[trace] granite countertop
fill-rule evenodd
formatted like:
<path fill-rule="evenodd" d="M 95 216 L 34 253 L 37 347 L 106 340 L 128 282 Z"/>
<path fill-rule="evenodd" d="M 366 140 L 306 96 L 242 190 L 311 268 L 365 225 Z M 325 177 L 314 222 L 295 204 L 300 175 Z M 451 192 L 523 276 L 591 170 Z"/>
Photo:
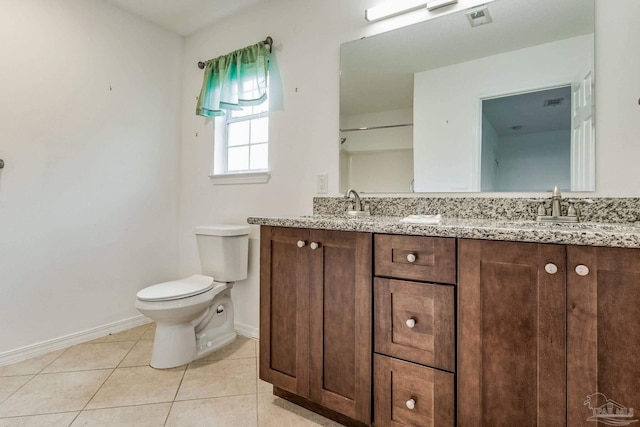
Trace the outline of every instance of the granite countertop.
<path fill-rule="evenodd" d="M 494 240 L 599 246 L 640 248 L 640 224 L 610 224 L 596 223 L 556 224 L 531 221 L 510 221 L 483 219 L 467 219 L 445 218 L 437 225 L 410 224 L 401 222 L 402 217 L 373 215 L 369 217 L 357 218 L 335 215 L 311 215 L 298 217 L 250 217 L 246 220 L 249 224 L 301 228 L 336 230 L 378 233 Z"/>

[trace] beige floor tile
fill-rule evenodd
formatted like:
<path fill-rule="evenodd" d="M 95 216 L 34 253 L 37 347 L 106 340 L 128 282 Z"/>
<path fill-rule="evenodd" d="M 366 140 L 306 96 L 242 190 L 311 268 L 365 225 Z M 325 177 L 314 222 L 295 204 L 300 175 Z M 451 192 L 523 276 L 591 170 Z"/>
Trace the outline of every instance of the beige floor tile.
<path fill-rule="evenodd" d="M 190 400 L 186 401 L 176 402 L 173 405 L 166 424 L 167 427 L 208 427 L 212 426 L 219 427 L 250 427 L 257 426 L 256 394 L 252 395 L 235 396 L 210 399 Z"/>
<path fill-rule="evenodd" d="M 203 363 L 195 362 L 189 365 L 179 390 L 176 400 L 184 400 L 246 394 L 254 394 L 256 390 L 256 380 L 255 359 L 232 359 Z"/>
<path fill-rule="evenodd" d="M 13 376 L 35 374 L 40 372 L 67 350 L 65 349 L 52 352 L 16 363 L 0 367 L 0 377 L 5 376 Z"/>
<path fill-rule="evenodd" d="M 198 360 L 198 362 L 202 362 L 214 360 L 249 358 L 256 358 L 255 341 L 249 338 L 241 336 L 237 336 L 236 340 L 224 347 Z"/>
<path fill-rule="evenodd" d="M 260 379 L 260 375 L 259 377 L 260 371 L 260 358 L 256 359 L 257 381 L 257 392 L 260 393 L 272 393 L 273 391 L 273 385 Z"/>
<path fill-rule="evenodd" d="M 156 324 L 155 323 L 151 323 L 149 327 L 145 332 L 140 339 L 143 340 L 151 340 L 155 339 Z"/>
<path fill-rule="evenodd" d="M 136 341 L 141 338 L 144 334 L 149 328 L 151 324 L 145 324 L 140 326 L 130 329 L 116 333 L 105 336 L 91 341 L 93 343 L 107 342 L 128 341 Z"/>
<path fill-rule="evenodd" d="M 81 410 L 107 378 L 113 370 L 96 370 L 92 371 L 69 372 L 38 375 L 27 383 L 0 405 L 0 417 L 31 415 L 43 414 L 57 412 L 64 412 Z"/>
<path fill-rule="evenodd" d="M 25 376 L 5 377 L 0 377 L 0 403 L 2 402 L 14 393 L 31 379 L 34 375 L 29 375 Z"/>
<path fill-rule="evenodd" d="M 314 426 L 339 427 L 342 425 L 275 396 L 267 394 L 257 394 L 258 404 L 258 423 L 260 427 L 310 427 Z"/>
<path fill-rule="evenodd" d="M 147 366 L 150 364 L 153 345 L 153 341 L 149 340 L 140 340 L 135 344 L 131 350 L 118 366 L 121 367 Z"/>
<path fill-rule="evenodd" d="M 170 402 L 174 399 L 184 373 L 185 367 L 162 370 L 158 370 L 145 366 L 139 367 L 117 368 L 88 404 L 86 409 L 92 409 L 143 404 Z"/>
<path fill-rule="evenodd" d="M 65 413 L 61 413 L 31 416 L 0 419 L 0 427 L 66 427 L 72 422 L 77 413 L 78 412 L 67 412 Z"/>
<path fill-rule="evenodd" d="M 43 370 L 42 373 L 61 372 L 115 368 L 118 365 L 131 349 L 134 345 L 135 341 L 115 342 L 97 343 L 93 342 L 77 345 L 69 349 Z"/>
<path fill-rule="evenodd" d="M 116 426 L 121 427 L 127 426 L 136 427 L 162 427 L 166 420 L 168 414 L 171 407 L 171 403 L 142 405 L 82 411 L 70 427 L 112 427 Z"/>

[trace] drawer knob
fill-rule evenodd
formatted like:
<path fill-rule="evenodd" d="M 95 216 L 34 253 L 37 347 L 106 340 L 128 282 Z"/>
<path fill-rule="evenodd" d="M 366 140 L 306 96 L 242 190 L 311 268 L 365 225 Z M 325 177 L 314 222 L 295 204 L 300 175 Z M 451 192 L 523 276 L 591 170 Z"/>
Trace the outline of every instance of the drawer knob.
<path fill-rule="evenodd" d="M 409 399 L 406 403 L 407 408 L 411 410 L 413 410 L 415 407 L 415 400 L 413 399 Z"/>
<path fill-rule="evenodd" d="M 300 240 L 297 242 L 297 246 L 300 248 L 302 248 L 306 246 L 306 242 L 302 240 Z"/>
<path fill-rule="evenodd" d="M 319 245 L 317 242 L 311 242 L 310 247 L 313 250 L 318 249 Z"/>
<path fill-rule="evenodd" d="M 416 320 L 412 318 L 411 318 L 407 320 L 406 319 L 406 323 L 407 327 L 412 328 L 415 326 L 416 322 Z"/>
<path fill-rule="evenodd" d="M 545 265 L 545 271 L 550 274 L 556 274 L 558 270 L 557 266 L 556 265 L 552 263 L 549 263 Z"/>
<path fill-rule="evenodd" d="M 412 263 L 416 261 L 416 257 L 415 254 L 408 254 L 406 258 L 409 263 Z"/>
<path fill-rule="evenodd" d="M 580 276 L 585 276 L 589 274 L 589 269 L 587 266 L 583 265 L 578 265 L 577 267 L 576 265 L 575 272 Z"/>

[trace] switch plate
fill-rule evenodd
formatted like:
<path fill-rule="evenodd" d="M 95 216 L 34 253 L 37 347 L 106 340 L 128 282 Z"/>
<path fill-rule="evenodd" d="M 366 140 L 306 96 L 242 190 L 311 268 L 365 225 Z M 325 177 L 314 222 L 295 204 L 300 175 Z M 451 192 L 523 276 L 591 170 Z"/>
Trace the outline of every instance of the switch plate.
<path fill-rule="evenodd" d="M 327 194 L 328 192 L 328 173 L 319 173 L 321 174 L 317 174 L 317 193 L 320 194 Z"/>

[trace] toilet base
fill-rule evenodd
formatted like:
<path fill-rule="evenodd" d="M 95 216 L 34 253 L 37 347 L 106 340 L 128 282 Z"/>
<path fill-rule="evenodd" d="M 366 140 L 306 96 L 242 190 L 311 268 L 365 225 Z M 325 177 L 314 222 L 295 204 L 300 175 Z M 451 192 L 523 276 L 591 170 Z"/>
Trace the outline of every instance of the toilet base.
<path fill-rule="evenodd" d="M 232 332 L 216 338 L 216 339 L 200 343 L 197 350 L 196 359 L 202 358 L 227 345 L 234 341 L 236 339 L 237 335 L 235 331 Z"/>
<path fill-rule="evenodd" d="M 157 323 L 150 366 L 157 369 L 166 369 L 184 365 L 193 361 L 196 357 L 196 342 L 193 324 L 190 322 L 181 324 L 165 325 Z"/>
<path fill-rule="evenodd" d="M 231 295 L 232 282 L 214 289 L 217 294 L 200 317 L 192 321 L 176 324 L 168 324 L 156 317 L 157 326 L 150 366 L 157 369 L 167 369 L 187 364 L 197 359 L 204 357 L 234 341 L 236 337 L 236 333 L 234 329 L 234 313 Z"/>

